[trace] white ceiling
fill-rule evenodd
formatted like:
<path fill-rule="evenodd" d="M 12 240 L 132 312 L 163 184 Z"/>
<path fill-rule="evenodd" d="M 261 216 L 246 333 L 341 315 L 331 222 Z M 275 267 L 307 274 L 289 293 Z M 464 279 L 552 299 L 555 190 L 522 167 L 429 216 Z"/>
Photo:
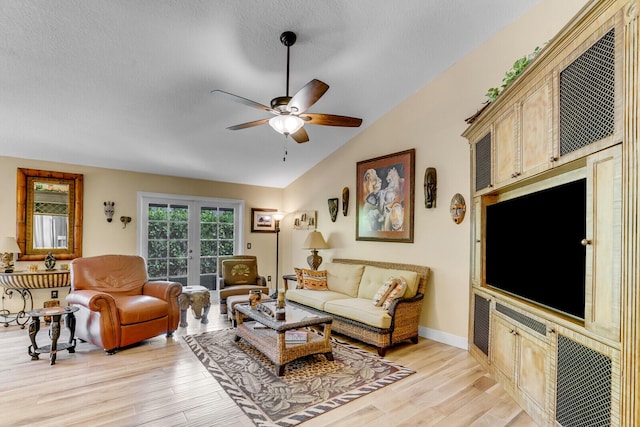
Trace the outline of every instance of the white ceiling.
<path fill-rule="evenodd" d="M 535 4 L 540 0 L 185 0 L 1 0 L 0 5 L 0 155 L 264 186 L 285 187 Z M 290 96 L 314 77 L 327 83 L 331 88 L 307 111 L 352 116 L 364 119 L 360 129 L 307 125 L 310 142 L 297 144 L 264 125 L 236 131 L 226 130 L 228 126 L 271 116 L 266 113 L 209 93 L 218 88 L 267 105 L 273 97 L 286 95 L 286 49 L 279 41 L 282 31 L 293 30 L 299 38 L 291 49 Z"/>

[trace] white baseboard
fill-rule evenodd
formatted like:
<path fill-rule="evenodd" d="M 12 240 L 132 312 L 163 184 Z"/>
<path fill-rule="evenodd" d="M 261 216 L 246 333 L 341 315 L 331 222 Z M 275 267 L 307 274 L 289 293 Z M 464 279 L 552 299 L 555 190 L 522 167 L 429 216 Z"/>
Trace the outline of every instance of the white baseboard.
<path fill-rule="evenodd" d="M 466 337 L 462 337 L 451 334 L 437 330 L 419 326 L 419 336 L 449 345 L 463 349 L 468 351 L 468 340 Z"/>

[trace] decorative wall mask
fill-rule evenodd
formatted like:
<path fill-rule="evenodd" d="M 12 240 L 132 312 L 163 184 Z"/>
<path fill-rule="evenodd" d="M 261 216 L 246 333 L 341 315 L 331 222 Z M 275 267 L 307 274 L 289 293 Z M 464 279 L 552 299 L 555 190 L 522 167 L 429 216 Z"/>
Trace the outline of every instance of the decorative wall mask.
<path fill-rule="evenodd" d="M 114 213 L 114 207 L 115 203 L 111 201 L 105 201 L 104 204 L 104 212 L 107 218 L 107 222 L 112 222 L 113 217 Z"/>
<path fill-rule="evenodd" d="M 465 216 L 466 210 L 466 204 L 464 198 L 461 194 L 457 193 L 453 197 L 451 201 L 450 208 L 450 213 L 454 222 L 459 225 L 463 220 Z"/>
<path fill-rule="evenodd" d="M 131 217 L 126 216 L 122 216 L 121 215 L 120 220 L 123 225 L 122 229 L 126 228 L 127 224 L 129 224 L 131 221 L 132 220 Z"/>
<path fill-rule="evenodd" d="M 435 168 L 430 167 L 426 169 L 424 179 L 425 208 L 436 208 L 437 186 L 437 173 Z"/>
<path fill-rule="evenodd" d="M 349 198 L 349 189 L 348 187 L 344 187 L 342 191 L 342 206 L 343 216 L 347 216 L 348 212 Z"/>
<path fill-rule="evenodd" d="M 332 222 L 335 222 L 337 217 L 338 211 L 338 198 L 330 198 L 332 199 L 328 199 L 328 205 L 330 217 Z"/>

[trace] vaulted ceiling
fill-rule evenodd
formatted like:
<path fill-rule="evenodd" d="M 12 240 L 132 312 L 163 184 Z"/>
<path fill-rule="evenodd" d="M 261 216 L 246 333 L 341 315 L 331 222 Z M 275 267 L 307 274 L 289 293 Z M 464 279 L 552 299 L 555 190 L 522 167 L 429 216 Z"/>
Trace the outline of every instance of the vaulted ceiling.
<path fill-rule="evenodd" d="M 539 1 L 540 0 L 330 0 L 63 0 L 1 0 L 0 5 L 0 155 L 264 186 L 285 187 Z M 297 33 L 297 41 L 291 48 L 290 95 L 315 78 L 330 85 L 328 92 L 307 111 L 360 117 L 364 120 L 360 129 L 306 125 L 310 142 L 298 144 L 265 125 L 234 131 L 225 128 L 272 115 L 210 93 L 217 88 L 269 106 L 270 99 L 286 94 L 286 48 L 280 43 L 280 34 L 288 29 Z"/>

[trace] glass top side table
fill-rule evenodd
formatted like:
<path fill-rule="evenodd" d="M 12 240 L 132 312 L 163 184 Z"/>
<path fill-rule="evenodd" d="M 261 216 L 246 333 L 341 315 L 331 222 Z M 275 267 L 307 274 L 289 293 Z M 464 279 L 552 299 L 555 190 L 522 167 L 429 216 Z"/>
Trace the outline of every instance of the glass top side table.
<path fill-rule="evenodd" d="M 50 364 L 54 365 L 56 361 L 57 352 L 63 350 L 68 350 L 69 353 L 75 353 L 76 340 L 75 337 L 75 325 L 76 321 L 74 313 L 80 309 L 74 306 L 68 306 L 66 307 L 55 307 L 35 309 L 27 313 L 32 319 L 29 325 L 29 335 L 31 344 L 28 348 L 28 353 L 32 358 L 32 360 L 38 360 L 41 353 L 50 353 Z M 40 317 L 51 316 L 50 332 L 51 344 L 39 347 L 36 342 L 36 336 L 40 329 Z M 70 332 L 68 342 L 64 343 L 58 343 L 61 330 L 60 322 L 63 315 L 66 315 L 65 323 Z"/>

